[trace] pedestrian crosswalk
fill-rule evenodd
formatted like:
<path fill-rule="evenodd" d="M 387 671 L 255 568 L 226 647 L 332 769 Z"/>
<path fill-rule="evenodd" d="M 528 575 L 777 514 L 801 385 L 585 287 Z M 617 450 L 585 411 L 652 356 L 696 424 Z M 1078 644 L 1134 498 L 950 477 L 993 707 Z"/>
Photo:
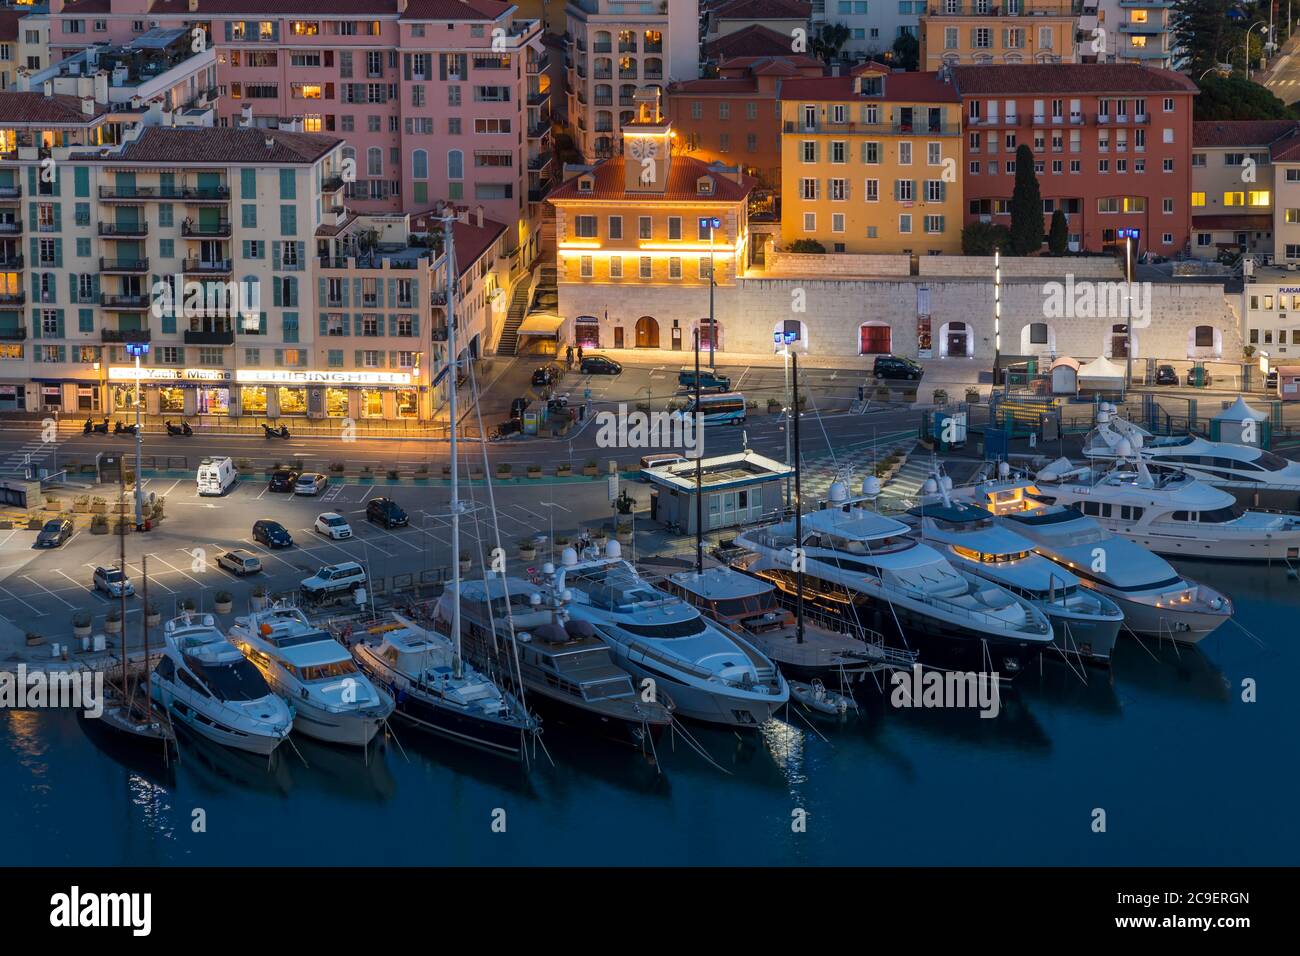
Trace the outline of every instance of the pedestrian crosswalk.
<path fill-rule="evenodd" d="M 0 464 L 0 476 L 25 476 L 30 467 L 33 478 L 38 474 L 38 469 L 42 467 L 51 467 L 54 453 L 60 443 L 56 441 L 47 442 L 39 438 L 30 440 L 8 455 Z"/>

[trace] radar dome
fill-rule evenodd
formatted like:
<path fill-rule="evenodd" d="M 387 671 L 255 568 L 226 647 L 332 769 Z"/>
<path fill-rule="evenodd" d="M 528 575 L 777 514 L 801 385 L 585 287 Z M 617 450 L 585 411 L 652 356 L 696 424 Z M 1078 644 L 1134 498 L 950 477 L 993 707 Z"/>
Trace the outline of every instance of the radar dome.
<path fill-rule="evenodd" d="M 998 461 L 997 470 L 999 477 L 1004 478 L 1008 477 L 1010 473 L 1010 467 L 1007 461 Z"/>
<path fill-rule="evenodd" d="M 1127 458 L 1133 456 L 1133 445 L 1129 438 L 1123 438 L 1117 443 L 1116 450 L 1117 455 L 1123 458 Z"/>
<path fill-rule="evenodd" d="M 617 558 L 621 557 L 621 546 L 617 540 L 608 540 L 606 547 L 606 558 Z"/>
<path fill-rule="evenodd" d="M 553 563 L 548 561 L 543 564 L 542 571 L 544 575 L 552 575 L 555 571 L 555 567 Z"/>
<path fill-rule="evenodd" d="M 562 552 L 561 559 L 562 566 L 571 567 L 577 564 L 578 560 L 578 556 L 576 550 L 572 547 L 565 547 Z"/>
<path fill-rule="evenodd" d="M 881 492 L 881 483 L 879 477 L 872 475 L 865 478 L 862 483 L 862 496 L 873 498 L 879 496 Z"/>
<path fill-rule="evenodd" d="M 828 498 L 831 503 L 842 503 L 848 500 L 848 489 L 844 482 L 840 480 L 835 480 L 830 485 L 828 492 Z"/>
<path fill-rule="evenodd" d="M 921 489 L 923 494 L 932 495 L 936 493 L 938 489 L 938 485 L 934 478 L 927 478 L 923 484 Z"/>

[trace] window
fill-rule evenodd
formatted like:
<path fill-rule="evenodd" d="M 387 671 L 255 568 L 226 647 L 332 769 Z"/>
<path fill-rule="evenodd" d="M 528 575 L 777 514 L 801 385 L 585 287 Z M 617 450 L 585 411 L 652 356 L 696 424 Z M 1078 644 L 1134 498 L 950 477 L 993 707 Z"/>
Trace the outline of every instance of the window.
<path fill-rule="evenodd" d="M 640 216 L 638 223 L 638 238 L 644 240 L 652 239 L 652 219 L 648 216 Z"/>
<path fill-rule="evenodd" d="M 806 212 L 803 216 L 803 231 L 811 233 L 816 231 L 816 213 Z"/>
<path fill-rule="evenodd" d="M 580 274 L 582 278 L 591 278 L 593 275 L 593 257 L 589 255 L 584 255 L 580 257 Z"/>
<path fill-rule="evenodd" d="M 912 216 L 909 214 L 901 214 L 899 217 L 899 228 L 898 230 L 900 234 L 910 234 L 912 231 Z"/>
<path fill-rule="evenodd" d="M 610 216 L 608 219 L 608 228 L 607 237 L 610 239 L 622 239 L 622 216 Z"/>
<path fill-rule="evenodd" d="M 865 202 L 879 202 L 879 180 L 875 179 L 867 179 L 865 182 Z"/>
<path fill-rule="evenodd" d="M 575 217 L 575 235 L 579 238 L 597 238 L 597 217 L 593 215 L 580 215 Z"/>
<path fill-rule="evenodd" d="M 641 279 L 651 279 L 653 275 L 652 257 L 648 256 L 641 256 L 639 259 L 639 274 Z"/>

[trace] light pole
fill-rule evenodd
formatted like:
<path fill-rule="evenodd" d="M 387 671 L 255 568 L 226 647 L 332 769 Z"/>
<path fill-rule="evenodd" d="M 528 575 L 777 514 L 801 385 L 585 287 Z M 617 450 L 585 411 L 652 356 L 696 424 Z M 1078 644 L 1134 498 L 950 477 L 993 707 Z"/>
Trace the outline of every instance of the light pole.
<path fill-rule="evenodd" d="M 1126 316 L 1126 370 L 1125 393 L 1132 383 L 1132 369 L 1133 351 L 1132 328 L 1132 284 L 1133 280 L 1131 255 L 1132 251 L 1132 241 L 1140 239 L 1140 228 L 1120 228 L 1116 234 L 1125 241 L 1125 269 L 1128 303 L 1125 310 Z"/>
<path fill-rule="evenodd" d="M 999 383 L 1000 349 L 1001 284 L 1000 273 L 1000 251 L 995 248 L 994 263 L 994 332 L 995 352 L 993 366 L 993 386 L 996 387 Z"/>
<path fill-rule="evenodd" d="M 1250 76 L 1249 49 L 1249 40 L 1251 31 L 1258 26 L 1264 27 L 1262 34 L 1269 34 L 1269 27 L 1266 21 L 1261 20 L 1254 23 L 1247 29 L 1244 41 L 1245 65 L 1246 78 L 1249 82 Z"/>
<path fill-rule="evenodd" d="M 135 358 L 135 431 L 136 453 L 135 486 L 135 520 L 137 532 L 143 530 L 142 449 L 142 429 L 141 358 L 149 352 L 149 342 L 131 342 L 126 345 L 127 352 Z"/>
<path fill-rule="evenodd" d="M 715 348 L 716 328 L 714 298 L 715 279 L 714 236 L 715 230 L 721 227 L 721 220 L 716 217 L 702 217 L 699 222 L 701 228 L 707 228 L 709 233 L 709 363 L 711 371 L 715 366 Z"/>

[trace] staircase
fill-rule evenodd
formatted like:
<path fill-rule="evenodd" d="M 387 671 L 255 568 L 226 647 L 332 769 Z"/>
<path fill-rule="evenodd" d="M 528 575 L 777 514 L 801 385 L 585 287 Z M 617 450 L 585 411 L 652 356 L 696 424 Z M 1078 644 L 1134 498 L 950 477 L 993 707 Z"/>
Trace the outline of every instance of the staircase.
<path fill-rule="evenodd" d="M 517 284 L 513 292 L 511 302 L 502 333 L 497 345 L 496 354 L 512 356 L 517 355 L 518 330 L 525 318 L 529 299 L 530 284 L 524 276 Z"/>

